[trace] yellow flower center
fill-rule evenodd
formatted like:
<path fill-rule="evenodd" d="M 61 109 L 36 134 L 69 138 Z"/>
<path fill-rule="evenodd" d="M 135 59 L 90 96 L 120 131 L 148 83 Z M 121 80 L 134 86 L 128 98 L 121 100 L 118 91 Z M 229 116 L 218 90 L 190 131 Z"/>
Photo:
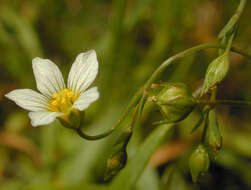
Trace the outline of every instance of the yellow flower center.
<path fill-rule="evenodd" d="M 63 89 L 63 90 L 57 93 L 54 93 L 50 102 L 50 106 L 49 110 L 52 111 L 57 112 L 68 113 L 71 108 L 74 102 L 77 98 L 77 94 L 76 96 L 70 89 Z"/>

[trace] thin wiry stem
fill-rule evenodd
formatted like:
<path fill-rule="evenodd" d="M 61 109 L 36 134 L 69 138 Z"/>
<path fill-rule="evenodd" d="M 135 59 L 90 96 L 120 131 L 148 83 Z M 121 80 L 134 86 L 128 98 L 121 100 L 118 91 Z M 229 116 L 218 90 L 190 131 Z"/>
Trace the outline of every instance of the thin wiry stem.
<path fill-rule="evenodd" d="M 239 6 L 238 7 L 235 13 L 224 27 L 220 32 L 218 36 L 219 39 L 223 38 L 228 32 L 232 30 L 237 23 L 244 9 L 247 2 L 247 0 L 240 0 Z"/>
<path fill-rule="evenodd" d="M 81 129 L 82 128 L 74 128 L 74 129 L 78 134 L 79 136 L 87 140 L 98 140 L 103 138 L 109 135 L 113 132 L 113 129 L 111 129 L 108 131 L 104 133 L 97 135 L 91 136 L 84 133 Z"/>
<path fill-rule="evenodd" d="M 87 135 L 80 130 L 82 129 L 76 129 L 77 133 L 83 138 L 87 139 L 88 140 L 97 140 L 105 137 L 112 133 L 121 123 L 127 116 L 132 108 L 136 105 L 141 97 L 145 98 L 148 95 L 145 92 L 149 89 L 152 83 L 158 79 L 163 71 L 170 65 L 176 61 L 194 53 L 201 50 L 212 48 L 220 49 L 224 49 L 226 47 L 221 45 L 215 44 L 201 44 L 188 49 L 181 52 L 169 58 L 160 65 L 153 73 L 143 86 L 136 93 L 133 98 L 128 105 L 120 118 L 113 128 L 110 129 L 106 132 L 99 135 L 92 136 L 88 135 Z M 239 49 L 231 47 L 231 51 L 232 51 L 251 59 L 251 55 L 248 54 Z"/>
<path fill-rule="evenodd" d="M 222 49 L 226 47 L 216 44 L 203 44 L 188 49 L 169 58 L 165 61 L 158 67 L 147 81 L 144 86 L 139 89 L 127 107 L 119 120 L 116 124 L 113 129 L 114 129 L 120 125 L 121 123 L 126 117 L 132 108 L 136 105 L 143 93 L 144 89 L 149 88 L 152 83 L 157 79 L 166 67 L 167 67 L 174 62 L 186 56 L 201 50 L 211 48 L 213 48 Z M 231 50 L 232 51 L 251 59 L 251 55 L 247 53 L 246 53 L 241 50 L 237 48 L 232 47 Z"/>
<path fill-rule="evenodd" d="M 236 106 L 251 106 L 251 101 L 234 100 L 214 100 L 212 101 L 208 100 L 210 101 L 206 100 L 200 100 L 199 103 L 202 104 L 213 106 L 218 105 Z"/>

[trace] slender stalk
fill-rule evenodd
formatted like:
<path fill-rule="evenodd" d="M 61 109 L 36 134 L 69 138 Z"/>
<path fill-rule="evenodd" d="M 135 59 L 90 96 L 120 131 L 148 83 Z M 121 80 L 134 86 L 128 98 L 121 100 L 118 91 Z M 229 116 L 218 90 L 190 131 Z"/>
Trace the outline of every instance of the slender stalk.
<path fill-rule="evenodd" d="M 226 45 L 226 47 L 224 51 L 222 50 L 219 51 L 219 56 L 226 52 L 230 52 L 229 51 L 231 48 L 234 37 L 235 36 L 237 23 L 244 9 L 246 4 L 246 0 L 240 0 L 239 6 L 238 7 L 235 13 L 228 22 L 225 26 L 220 32 L 218 36 L 219 39 L 221 39 L 220 45 Z M 205 104 L 205 106 L 206 110 L 208 108 L 207 112 L 205 114 L 205 123 L 202 134 L 202 138 L 201 141 L 204 142 L 205 142 L 208 125 L 208 116 L 210 109 L 210 107 L 212 107 L 219 103 L 226 103 L 231 105 L 234 102 L 223 100 L 224 101 L 220 101 L 216 100 L 217 91 L 218 85 L 216 84 L 212 90 L 212 91 L 209 102 L 211 103 Z M 227 34 L 231 34 L 230 36 Z"/>
<path fill-rule="evenodd" d="M 205 114 L 205 120 L 204 127 L 202 132 L 201 141 L 203 143 L 205 143 L 206 139 L 206 137 L 208 126 L 209 125 L 208 122 L 209 113 L 210 109 L 213 109 L 211 108 L 215 105 L 211 104 L 205 104 L 204 107 L 205 111 L 206 109 Z M 215 102 L 216 100 L 216 98 L 218 86 L 217 85 L 212 88 L 212 92 L 210 98 L 209 102 L 210 101 L 211 102 Z"/>
<path fill-rule="evenodd" d="M 149 89 L 151 84 L 156 80 L 165 69 L 167 67 L 173 63 L 173 62 L 186 56 L 194 53 L 201 50 L 209 48 L 218 48 L 225 49 L 225 46 L 220 45 L 216 44 L 202 44 L 188 49 L 171 57 L 165 61 L 158 67 L 145 84 L 144 87 L 143 101 L 145 101 L 147 94 L 148 89 Z M 235 49 L 231 48 L 231 51 L 235 51 Z"/>
<path fill-rule="evenodd" d="M 175 61 L 176 61 L 186 56 L 201 50 L 211 48 L 223 49 L 226 47 L 216 44 L 201 44 L 203 45 L 198 45 L 183 51 L 169 58 L 165 61 L 158 67 L 147 81 L 144 86 L 139 89 L 127 107 L 120 119 L 114 127 L 113 129 L 114 129 L 119 126 L 121 122 L 125 119 L 131 109 L 135 106 L 139 99 L 142 95 L 146 88 L 147 90 L 153 82 L 157 79 L 164 70 L 167 67 Z M 239 49 L 232 47 L 231 50 L 232 51 L 244 56 L 245 56 L 250 59 L 251 59 L 251 55 L 248 54 Z"/>
<path fill-rule="evenodd" d="M 110 129 L 106 132 L 102 134 L 94 136 L 89 136 L 84 133 L 79 129 L 76 130 L 79 135 L 80 136 L 88 140 L 97 140 L 105 137 L 112 133 L 121 123 L 127 116 L 132 108 L 137 104 L 140 98 L 141 97 L 145 98 L 148 94 L 143 92 L 145 92 L 149 89 L 151 85 L 161 74 L 167 67 L 176 61 L 183 58 L 184 57 L 194 53 L 201 50 L 210 48 L 223 49 L 226 47 L 216 44 L 201 44 L 188 49 L 181 52 L 169 58 L 160 65 L 154 72 L 142 87 L 138 90 L 120 118 L 113 128 Z M 248 54 L 243 52 L 242 50 L 235 48 L 232 47 L 231 50 L 232 51 L 247 57 L 247 58 L 251 59 L 251 55 Z"/>
<path fill-rule="evenodd" d="M 231 51 L 232 51 L 241 55 L 248 58 L 249 59 L 251 59 L 251 55 L 245 52 L 244 52 L 238 48 L 234 47 L 231 47 Z"/>
<path fill-rule="evenodd" d="M 235 13 L 228 22 L 225 26 L 221 31 L 218 36 L 219 39 L 223 38 L 229 31 L 231 31 L 238 21 L 246 5 L 247 1 L 248 0 L 240 0 L 239 6 L 238 7 Z"/>
<path fill-rule="evenodd" d="M 186 56 L 194 53 L 201 50 L 211 48 L 217 48 L 224 49 L 225 47 L 226 46 L 221 46 L 217 44 L 200 44 L 202 45 L 198 45 L 183 51 L 169 58 L 160 65 L 154 72 L 144 86 L 144 88 L 149 88 L 152 83 L 159 77 L 160 73 L 162 73 L 166 67 L 173 63 L 173 62 Z M 246 53 L 242 53 L 244 52 L 239 49 L 237 49 L 232 47 L 231 50 L 232 51 L 240 54 L 244 56 L 248 55 L 246 56 L 249 58 L 251 58 L 251 55 L 250 55 Z"/>
<path fill-rule="evenodd" d="M 103 138 L 107 136 L 113 132 L 113 129 L 111 129 L 108 131 L 99 135 L 91 136 L 84 133 L 81 129 L 82 128 L 77 128 L 75 129 L 74 127 L 74 129 L 78 134 L 79 136 L 87 140 L 98 140 Z"/>
<path fill-rule="evenodd" d="M 251 106 L 251 101 L 247 101 L 235 100 L 216 100 L 212 101 L 208 100 L 200 100 L 199 103 L 202 104 L 214 106 L 216 105 L 220 105 L 235 106 Z"/>
<path fill-rule="evenodd" d="M 209 111 L 211 110 L 207 109 L 205 115 L 205 120 L 204 127 L 202 132 L 201 141 L 203 143 L 205 143 L 206 139 L 206 137 L 208 126 L 208 121 Z"/>

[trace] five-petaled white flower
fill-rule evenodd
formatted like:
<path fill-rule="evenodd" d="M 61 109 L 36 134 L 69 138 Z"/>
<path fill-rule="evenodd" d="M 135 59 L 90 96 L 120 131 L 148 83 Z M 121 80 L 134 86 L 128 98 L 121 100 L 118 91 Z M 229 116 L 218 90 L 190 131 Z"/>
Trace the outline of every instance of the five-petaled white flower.
<path fill-rule="evenodd" d="M 34 72 L 37 88 L 42 93 L 39 93 L 30 89 L 20 89 L 14 90 L 5 95 L 9 99 L 14 101 L 18 105 L 26 110 L 30 111 L 29 116 L 31 120 L 31 124 L 34 126 L 46 125 L 54 121 L 58 117 L 63 117 L 73 110 L 84 110 L 92 103 L 98 99 L 99 95 L 97 87 L 93 87 L 87 90 L 87 89 L 95 79 L 98 72 L 98 63 L 96 53 L 93 49 L 89 51 L 79 54 L 75 60 L 68 75 L 67 88 L 64 82 L 64 80 L 60 71 L 56 64 L 47 59 L 35 58 L 32 61 L 33 72 Z"/>

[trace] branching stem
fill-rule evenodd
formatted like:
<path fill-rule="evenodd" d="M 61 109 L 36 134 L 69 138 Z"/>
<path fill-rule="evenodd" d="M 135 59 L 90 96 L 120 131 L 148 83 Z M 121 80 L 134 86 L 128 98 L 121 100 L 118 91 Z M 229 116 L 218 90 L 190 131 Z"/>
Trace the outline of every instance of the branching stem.
<path fill-rule="evenodd" d="M 160 65 L 153 73 L 143 86 L 136 93 L 133 98 L 128 105 L 125 110 L 121 117 L 113 128 L 110 129 L 106 132 L 99 135 L 92 136 L 88 135 L 87 135 L 80 129 L 76 129 L 76 132 L 83 138 L 89 140 L 97 140 L 105 137 L 112 133 L 121 123 L 127 116 L 132 108 L 136 105 L 141 97 L 145 99 L 147 97 L 147 93 L 146 93 L 150 88 L 151 84 L 159 78 L 164 70 L 170 65 L 176 61 L 194 53 L 201 50 L 212 48 L 220 49 L 224 49 L 226 47 L 225 46 L 214 44 L 208 43 L 210 44 L 204 44 L 198 45 L 183 51 L 169 58 Z M 248 58 L 251 59 L 251 55 L 248 54 L 239 49 L 232 47 L 231 46 L 231 51 L 235 52 Z"/>

